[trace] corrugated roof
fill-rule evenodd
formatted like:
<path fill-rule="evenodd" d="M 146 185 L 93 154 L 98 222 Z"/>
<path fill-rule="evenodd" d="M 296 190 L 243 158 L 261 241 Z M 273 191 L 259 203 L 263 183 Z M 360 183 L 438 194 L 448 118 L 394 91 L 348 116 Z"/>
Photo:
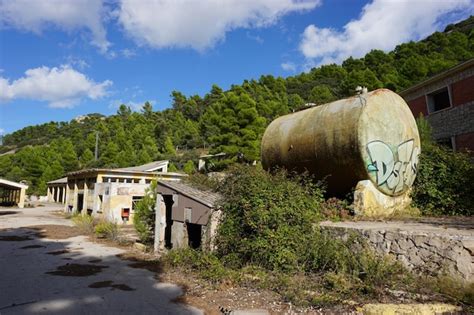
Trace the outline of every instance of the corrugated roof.
<path fill-rule="evenodd" d="M 163 160 L 161 161 L 156 161 L 145 164 L 142 165 L 115 169 L 118 170 L 130 171 L 143 172 L 147 172 L 153 171 L 158 168 L 164 165 L 166 165 L 170 162 L 167 160 Z"/>
<path fill-rule="evenodd" d="M 67 182 L 67 177 L 63 177 L 63 178 L 58 179 L 47 182 L 47 184 L 66 184 Z"/>
<path fill-rule="evenodd" d="M 209 207 L 213 208 L 221 197 L 219 194 L 214 192 L 201 190 L 191 186 L 182 182 L 174 182 L 158 180 L 158 185 L 162 185 L 190 198 L 203 204 Z"/>

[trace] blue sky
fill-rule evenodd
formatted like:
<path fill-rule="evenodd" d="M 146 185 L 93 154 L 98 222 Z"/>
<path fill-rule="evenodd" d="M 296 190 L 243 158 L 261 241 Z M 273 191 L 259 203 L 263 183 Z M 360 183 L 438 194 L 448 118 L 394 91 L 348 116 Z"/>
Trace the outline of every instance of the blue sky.
<path fill-rule="evenodd" d="M 170 91 L 177 90 L 187 95 L 198 94 L 203 96 L 214 83 L 225 89 L 232 84 L 239 84 L 245 79 L 256 79 L 265 74 L 284 77 L 306 71 L 312 66 L 334 62 L 339 63 L 349 56 L 359 57 L 374 48 L 390 51 L 397 44 L 411 40 L 418 40 L 437 30 L 441 30 L 448 24 L 467 17 L 474 12 L 474 0 L 398 0 L 332 0 L 85 0 L 0 0 L 0 133 L 9 133 L 26 126 L 51 121 L 67 121 L 79 115 L 95 112 L 106 114 L 114 114 L 119 104 L 124 103 L 138 109 L 145 101 L 153 102 L 155 110 L 170 107 Z"/>

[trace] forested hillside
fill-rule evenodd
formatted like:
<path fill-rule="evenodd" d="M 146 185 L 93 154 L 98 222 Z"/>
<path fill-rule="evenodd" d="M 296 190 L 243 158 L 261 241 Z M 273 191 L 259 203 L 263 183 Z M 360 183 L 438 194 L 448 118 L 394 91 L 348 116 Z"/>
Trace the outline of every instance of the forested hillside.
<path fill-rule="evenodd" d="M 90 167 L 121 167 L 141 164 L 157 159 L 170 158 L 178 169 L 201 152 L 224 152 L 232 154 L 241 153 L 246 161 L 259 160 L 260 140 L 266 126 L 276 117 L 298 109 L 306 103 L 320 104 L 352 95 L 356 86 L 367 86 L 369 90 L 385 87 L 398 92 L 424 79 L 474 56 L 474 16 L 460 23 L 448 26 L 444 32 L 438 32 L 421 41 L 402 44 L 389 53 L 378 50 L 373 50 L 360 59 L 349 58 L 340 65 L 327 65 L 312 69 L 308 72 L 285 78 L 268 75 L 262 76 L 257 80 L 245 80 L 241 85 L 234 85 L 226 92 L 214 84 L 205 96 L 196 95 L 188 97 L 177 91 L 172 92 L 172 108 L 155 112 L 149 103 L 145 103 L 141 112 L 133 112 L 123 104 L 115 115 L 107 117 L 98 114 L 91 114 L 83 118 L 66 122 L 52 122 L 41 125 L 27 127 L 5 136 L 0 153 L 16 150 L 14 154 L 0 155 L 0 177 L 17 181 L 26 180 L 30 185 L 30 192 L 44 193 L 47 181 L 55 179 L 72 170 Z M 94 150 L 97 131 L 99 135 L 99 160 L 94 160 Z M 185 165 L 189 171 L 193 167 L 189 162 Z"/>

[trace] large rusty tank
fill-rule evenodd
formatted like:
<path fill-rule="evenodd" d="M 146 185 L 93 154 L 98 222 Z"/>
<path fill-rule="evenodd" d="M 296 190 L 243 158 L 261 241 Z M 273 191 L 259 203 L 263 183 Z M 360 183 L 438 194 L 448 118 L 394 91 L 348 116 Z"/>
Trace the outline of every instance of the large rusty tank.
<path fill-rule="evenodd" d="M 406 192 L 412 185 L 416 175 L 418 158 L 420 151 L 420 139 L 415 120 L 405 101 L 398 94 L 386 89 L 380 89 L 371 92 L 293 113 L 275 119 L 267 128 L 263 136 L 261 156 L 263 167 L 268 170 L 277 167 L 283 167 L 291 171 L 302 172 L 306 171 L 318 178 L 326 178 L 328 185 L 328 193 L 335 195 L 345 195 L 360 181 L 370 179 L 378 190 L 389 196 L 397 196 Z"/>

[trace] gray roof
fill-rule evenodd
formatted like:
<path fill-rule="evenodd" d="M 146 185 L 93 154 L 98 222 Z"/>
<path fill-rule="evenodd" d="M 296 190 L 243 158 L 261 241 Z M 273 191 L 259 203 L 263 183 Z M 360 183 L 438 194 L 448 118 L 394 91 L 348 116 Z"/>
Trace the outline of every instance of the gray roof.
<path fill-rule="evenodd" d="M 144 172 L 151 171 L 159 167 L 165 165 L 163 164 L 168 164 L 169 161 L 167 160 L 164 160 L 160 161 L 156 161 L 141 165 L 137 166 L 128 167 L 124 168 L 119 168 L 115 170 L 118 170 L 129 171 Z"/>
<path fill-rule="evenodd" d="M 175 182 L 158 180 L 158 185 L 162 185 L 190 198 L 209 207 L 213 208 L 221 197 L 219 194 L 214 192 L 201 190 L 191 186 L 188 184 L 181 182 Z"/>
<path fill-rule="evenodd" d="M 66 184 L 67 182 L 67 177 L 63 177 L 63 178 L 58 179 L 47 182 L 47 184 Z"/>

